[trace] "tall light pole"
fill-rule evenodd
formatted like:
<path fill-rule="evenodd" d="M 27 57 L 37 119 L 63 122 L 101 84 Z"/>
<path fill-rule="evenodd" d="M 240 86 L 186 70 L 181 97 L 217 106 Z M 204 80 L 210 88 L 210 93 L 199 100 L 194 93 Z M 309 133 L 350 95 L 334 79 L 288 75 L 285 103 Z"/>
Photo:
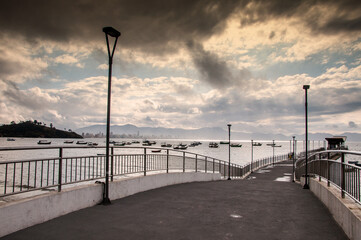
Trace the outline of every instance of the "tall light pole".
<path fill-rule="evenodd" d="M 293 151 L 292 155 L 293 165 L 292 180 L 292 182 L 296 182 L 294 180 L 295 164 L 295 136 L 291 137 L 293 138 Z"/>
<path fill-rule="evenodd" d="M 274 154 L 275 142 L 274 144 L 275 140 L 273 140 L 272 144 L 273 152 L 273 156 L 272 161 L 273 159 L 273 166 L 274 164 Z"/>
<path fill-rule="evenodd" d="M 231 169 L 230 165 L 231 161 L 230 163 L 231 155 L 230 151 L 231 143 L 230 139 L 231 131 L 231 124 L 227 124 L 229 133 L 229 143 L 228 141 L 229 149 L 229 158 L 228 173 L 228 180 L 231 180 L 230 173 L 230 169 Z"/>
<path fill-rule="evenodd" d="M 121 35 L 120 32 L 111 27 L 105 27 L 104 26 L 103 31 L 105 34 L 107 46 L 109 61 L 108 83 L 108 88 L 107 109 L 107 118 L 106 139 L 106 174 L 105 191 L 102 203 L 104 204 L 102 205 L 107 205 L 111 203 L 109 197 L 109 148 L 110 126 L 110 117 L 111 95 L 111 84 L 112 66 L 113 58 L 116 45 L 118 38 Z M 107 36 L 113 37 L 115 38 L 114 45 L 112 51 L 110 51 L 109 42 L 109 37 Z"/>
<path fill-rule="evenodd" d="M 308 180 L 308 143 L 308 106 L 307 91 L 310 87 L 310 85 L 303 85 L 303 89 L 305 90 L 305 142 L 306 140 L 305 147 L 305 183 L 303 187 L 303 189 L 309 189 Z"/>
<path fill-rule="evenodd" d="M 253 140 L 251 140 L 251 170 L 250 168 L 251 172 L 252 174 L 253 172 L 253 147 L 254 143 L 253 145 Z"/>

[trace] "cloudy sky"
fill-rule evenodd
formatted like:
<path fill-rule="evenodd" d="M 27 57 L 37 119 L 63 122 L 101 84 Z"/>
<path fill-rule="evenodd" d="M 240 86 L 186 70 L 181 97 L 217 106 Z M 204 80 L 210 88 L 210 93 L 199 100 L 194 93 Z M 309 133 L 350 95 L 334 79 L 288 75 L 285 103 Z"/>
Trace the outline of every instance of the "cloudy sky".
<path fill-rule="evenodd" d="M 234 131 L 268 133 L 299 134 L 304 132 L 304 84 L 309 84 L 309 132 L 325 132 L 336 134 L 347 132 L 361 132 L 361 1 L 332 0 L 302 1 L 236 0 L 232 1 L 204 0 L 155 1 L 141 0 L 104 0 L 100 1 L 76 0 L 67 1 L 29 0 L 2 1 L 0 8 L 0 124 L 7 124 L 12 121 L 35 120 L 51 123 L 58 128 L 75 129 L 95 124 L 106 124 L 106 118 L 108 59 L 103 26 L 112 26 L 121 32 L 114 58 L 112 85 L 112 124 L 133 124 L 139 126 L 157 126 L 176 128 L 225 127 L 230 122 Z"/>

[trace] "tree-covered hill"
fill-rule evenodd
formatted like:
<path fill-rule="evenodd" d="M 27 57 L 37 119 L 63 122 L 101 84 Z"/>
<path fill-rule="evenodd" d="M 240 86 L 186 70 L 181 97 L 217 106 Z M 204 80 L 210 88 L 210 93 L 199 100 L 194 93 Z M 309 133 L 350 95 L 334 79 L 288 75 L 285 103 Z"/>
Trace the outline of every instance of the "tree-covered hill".
<path fill-rule="evenodd" d="M 48 127 L 36 121 L 28 121 L 24 122 L 17 123 L 13 122 L 8 125 L 4 125 L 0 126 L 0 137 L 19 137 L 40 138 L 81 138 L 83 137 L 74 132 L 70 131 L 65 131 L 59 130 L 53 127 L 52 124 Z"/>

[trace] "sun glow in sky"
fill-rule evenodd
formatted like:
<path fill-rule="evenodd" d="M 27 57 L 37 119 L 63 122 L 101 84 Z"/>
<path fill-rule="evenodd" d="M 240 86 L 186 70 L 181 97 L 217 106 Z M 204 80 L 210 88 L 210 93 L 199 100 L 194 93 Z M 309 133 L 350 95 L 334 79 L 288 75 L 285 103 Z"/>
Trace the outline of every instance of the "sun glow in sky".
<path fill-rule="evenodd" d="M 304 132 L 304 84 L 309 84 L 309 131 L 336 134 L 347 132 L 361 132 L 361 1 L 271 1 L 267 0 L 231 1 L 165 1 L 119 0 L 91 1 L 83 0 L 61 1 L 32 1 L 20 0 L 0 3 L 0 124 L 7 124 L 12 121 L 35 120 L 51 123 L 56 127 L 74 129 L 96 124 L 106 124 L 106 117 L 108 60 L 103 26 L 112 26 L 121 32 L 115 53 L 113 67 L 111 124 L 177 128 L 226 127 L 226 123 L 232 123 L 232 130 L 251 133 L 299 134 Z"/>

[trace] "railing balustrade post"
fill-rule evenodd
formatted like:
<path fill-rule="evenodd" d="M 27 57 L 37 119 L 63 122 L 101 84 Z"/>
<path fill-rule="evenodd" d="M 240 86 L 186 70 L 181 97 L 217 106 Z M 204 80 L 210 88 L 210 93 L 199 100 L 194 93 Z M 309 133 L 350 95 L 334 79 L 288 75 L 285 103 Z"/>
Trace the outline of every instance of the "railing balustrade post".
<path fill-rule="evenodd" d="M 183 152 L 183 172 L 185 172 L 185 152 Z"/>
<path fill-rule="evenodd" d="M 327 156 L 327 186 L 330 187 L 330 166 L 329 161 L 330 157 L 330 153 L 328 151 Z"/>
<path fill-rule="evenodd" d="M 146 176 L 146 170 L 147 166 L 146 161 L 147 163 L 147 158 L 146 154 L 147 154 L 146 148 L 144 148 L 144 176 Z"/>
<path fill-rule="evenodd" d="M 166 164 L 167 164 L 166 168 L 166 172 L 169 173 L 169 149 L 167 149 L 167 155 L 166 162 L 167 160 Z"/>
<path fill-rule="evenodd" d="M 114 167 L 114 147 L 111 147 L 111 181 L 113 181 L 113 177 L 114 173 L 113 171 Z"/>
<path fill-rule="evenodd" d="M 195 158 L 195 172 L 197 172 L 198 166 L 198 156 L 196 153 Z"/>
<path fill-rule="evenodd" d="M 207 166 L 208 164 L 207 157 L 205 157 L 205 173 L 207 173 Z"/>
<path fill-rule="evenodd" d="M 319 180 L 321 183 L 321 163 L 322 155 L 320 152 L 319 157 L 319 171 L 318 169 L 319 173 Z"/>
<path fill-rule="evenodd" d="M 214 161 L 214 157 L 213 160 L 213 174 L 214 172 L 214 166 L 215 168 Z"/>
<path fill-rule="evenodd" d="M 344 153 L 341 153 L 341 197 L 344 198 L 345 198 L 345 157 Z"/>
<path fill-rule="evenodd" d="M 61 190 L 62 184 L 62 164 L 63 152 L 63 148 L 59 148 L 59 166 L 58 181 L 58 192 L 62 191 Z"/>

